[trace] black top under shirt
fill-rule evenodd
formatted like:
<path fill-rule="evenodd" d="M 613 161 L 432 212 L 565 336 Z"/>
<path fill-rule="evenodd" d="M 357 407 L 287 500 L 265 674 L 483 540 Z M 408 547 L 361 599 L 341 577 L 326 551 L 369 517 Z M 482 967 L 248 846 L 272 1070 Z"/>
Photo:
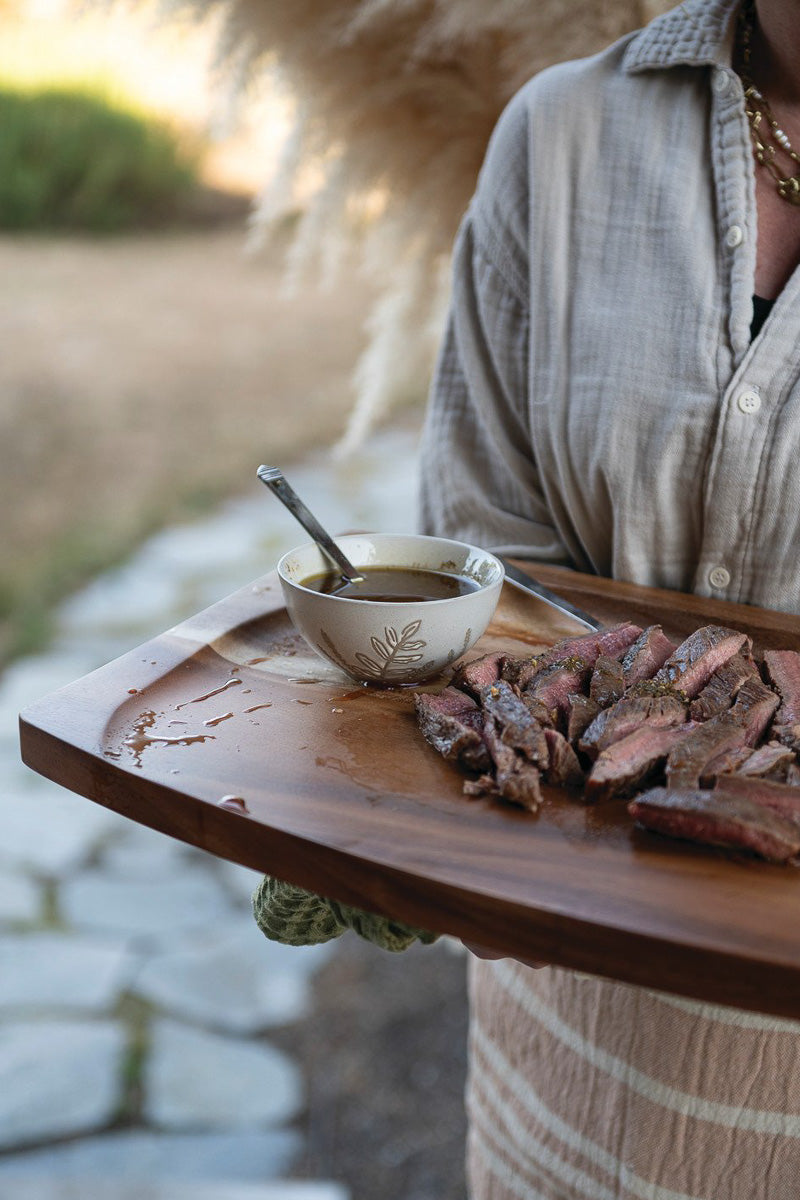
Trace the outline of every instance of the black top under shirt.
<path fill-rule="evenodd" d="M 753 316 L 751 324 L 751 341 L 757 337 L 766 319 L 775 303 L 775 299 L 766 299 L 754 294 L 753 299 Z"/>

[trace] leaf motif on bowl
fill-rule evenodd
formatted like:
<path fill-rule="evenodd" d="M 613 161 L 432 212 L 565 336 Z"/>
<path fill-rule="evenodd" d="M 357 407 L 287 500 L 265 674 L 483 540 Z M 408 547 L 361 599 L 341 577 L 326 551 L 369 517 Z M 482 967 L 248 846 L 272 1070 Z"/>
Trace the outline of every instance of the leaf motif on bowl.
<path fill-rule="evenodd" d="M 356 658 L 363 672 L 373 679 L 387 680 L 406 673 L 407 668 L 423 658 L 422 652 L 428 643 L 424 639 L 414 637 L 419 633 L 422 622 L 420 618 L 409 623 L 399 631 L 393 627 L 384 627 L 384 636 L 382 640 L 376 636 L 371 637 L 370 642 L 375 658 L 360 652 L 356 654 Z"/>

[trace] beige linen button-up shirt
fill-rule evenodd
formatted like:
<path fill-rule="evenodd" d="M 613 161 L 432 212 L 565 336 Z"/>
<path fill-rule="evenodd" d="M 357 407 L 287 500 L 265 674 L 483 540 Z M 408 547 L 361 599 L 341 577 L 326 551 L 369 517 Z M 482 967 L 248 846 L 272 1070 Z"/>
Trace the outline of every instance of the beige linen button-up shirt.
<path fill-rule="evenodd" d="M 459 534 L 477 543 L 607 576 L 786 610 L 800 611 L 800 576 L 796 554 L 800 524 L 800 272 L 795 272 L 753 344 L 750 340 L 756 245 L 754 167 L 740 81 L 730 66 L 737 7 L 729 0 L 692 0 L 593 59 L 558 66 L 538 75 L 514 99 L 499 122 L 457 244 L 451 318 L 431 403 L 423 453 L 423 529 Z"/>
<path fill-rule="evenodd" d="M 740 83 L 730 67 L 736 13 L 734 0 L 691 0 L 595 58 L 550 69 L 521 90 L 501 119 L 457 243 L 452 310 L 423 439 L 422 528 L 524 556 L 561 562 L 611 577 L 800 612 L 800 577 L 796 553 L 800 521 L 800 269 L 794 273 L 754 342 L 750 338 L 756 242 L 754 171 Z M 469 1180 L 471 1200 L 797 1200 L 800 1195 L 800 1024 L 694 1002 L 557 969 L 472 960 L 471 981 Z"/>

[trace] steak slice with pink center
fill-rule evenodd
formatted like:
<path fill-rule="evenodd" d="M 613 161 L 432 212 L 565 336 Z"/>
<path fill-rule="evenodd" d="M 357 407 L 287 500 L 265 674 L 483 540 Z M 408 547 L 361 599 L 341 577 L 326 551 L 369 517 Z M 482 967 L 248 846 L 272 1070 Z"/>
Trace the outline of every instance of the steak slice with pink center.
<path fill-rule="evenodd" d="M 550 724 L 555 725 L 562 721 L 565 729 L 570 708 L 570 696 L 574 693 L 582 691 L 588 682 L 592 668 L 584 661 L 578 658 L 570 658 L 553 662 L 539 672 L 523 690 L 523 698 L 530 707 L 534 701 L 533 712 L 537 711 L 538 704 L 551 716 Z"/>
<path fill-rule="evenodd" d="M 573 748 L 564 736 L 556 730 L 547 727 L 544 732 L 549 752 L 549 761 L 546 771 L 547 783 L 568 788 L 577 788 L 582 786 L 584 781 L 584 773 Z"/>
<path fill-rule="evenodd" d="M 711 762 L 727 752 L 738 749 L 746 744 L 746 728 L 730 714 L 724 713 L 700 724 L 671 750 L 667 758 L 666 769 L 667 784 L 670 789 L 695 789 L 706 776 Z"/>
<path fill-rule="evenodd" d="M 745 849 L 773 862 L 786 862 L 800 852 L 800 828 L 790 820 L 744 796 L 723 796 L 716 790 L 656 788 L 643 793 L 628 804 L 628 812 L 639 824 L 650 830 L 677 838 L 734 849 Z"/>
<path fill-rule="evenodd" d="M 602 710 L 592 722 L 579 740 L 578 748 L 591 757 L 595 757 L 613 743 L 628 735 L 645 723 L 653 727 L 669 727 L 685 724 L 687 705 L 675 695 L 658 696 L 639 696 L 625 697 L 609 709 Z"/>
<path fill-rule="evenodd" d="M 725 665 L 715 671 L 703 689 L 692 702 L 690 713 L 693 720 L 705 721 L 731 707 L 743 683 L 758 674 L 756 666 L 752 659 L 741 654 L 735 654 Z"/>
<path fill-rule="evenodd" d="M 668 659 L 653 678 L 656 683 L 667 685 L 681 691 L 689 700 L 697 696 L 713 674 L 745 646 L 750 651 L 751 643 L 746 634 L 718 626 L 705 626 L 691 634 Z"/>
<path fill-rule="evenodd" d="M 616 796 L 629 795 L 661 765 L 674 746 L 693 729 L 695 725 L 660 728 L 645 724 L 624 738 L 614 743 L 601 753 L 593 765 L 586 783 L 585 798 L 590 801 L 604 800 Z"/>
<path fill-rule="evenodd" d="M 507 656 L 501 652 L 494 652 L 460 665 L 456 668 L 451 681 L 451 686 L 462 690 L 477 698 L 485 686 L 496 681 L 500 678 L 502 662 Z"/>
<path fill-rule="evenodd" d="M 416 693 L 414 699 L 418 723 L 426 740 L 447 759 L 457 760 L 469 769 L 484 770 L 490 765 L 490 756 L 483 737 L 483 713 L 475 702 L 466 694 L 448 686 L 440 694 Z"/>
<path fill-rule="evenodd" d="M 746 733 L 746 744 L 754 748 L 762 738 L 772 719 L 779 704 L 779 697 L 756 675 L 744 681 L 739 689 L 735 702 L 729 713 L 744 726 Z"/>
<path fill-rule="evenodd" d="M 779 694 L 781 702 L 776 718 L 776 724 L 785 725 L 792 725 L 800 723 L 800 654 L 790 650 L 769 650 L 764 653 L 764 663 L 768 678 Z"/>
<path fill-rule="evenodd" d="M 646 628 L 625 652 L 621 660 L 626 689 L 645 679 L 651 679 L 678 647 L 666 637 L 660 625 L 654 625 Z"/>
<path fill-rule="evenodd" d="M 616 657 L 635 641 L 642 631 L 640 627 L 627 621 L 610 628 L 561 640 L 540 654 L 533 656 L 507 659 L 502 666 L 502 677 L 523 690 L 527 687 L 537 674 L 557 662 L 569 659 L 580 659 L 592 668 L 600 654 Z"/>
<path fill-rule="evenodd" d="M 747 756 L 735 769 L 736 773 L 742 776 L 757 777 L 779 771 L 795 761 L 795 755 L 791 749 L 776 742 L 769 742 L 749 752 Z"/>
<path fill-rule="evenodd" d="M 714 793 L 724 798 L 738 798 L 744 796 L 752 802 L 772 810 L 800 826 L 800 787 L 790 785 L 782 782 L 734 774 L 720 777 L 714 789 Z"/>

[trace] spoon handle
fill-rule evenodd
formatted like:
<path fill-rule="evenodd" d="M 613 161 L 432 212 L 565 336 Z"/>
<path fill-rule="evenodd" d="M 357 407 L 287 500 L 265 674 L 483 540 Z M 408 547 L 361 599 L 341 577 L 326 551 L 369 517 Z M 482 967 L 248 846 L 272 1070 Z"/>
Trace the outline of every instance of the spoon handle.
<path fill-rule="evenodd" d="M 266 486 L 270 488 L 319 546 L 335 564 L 346 581 L 361 582 L 363 578 L 292 488 L 278 468 L 261 465 L 257 471 L 257 475 Z"/>

